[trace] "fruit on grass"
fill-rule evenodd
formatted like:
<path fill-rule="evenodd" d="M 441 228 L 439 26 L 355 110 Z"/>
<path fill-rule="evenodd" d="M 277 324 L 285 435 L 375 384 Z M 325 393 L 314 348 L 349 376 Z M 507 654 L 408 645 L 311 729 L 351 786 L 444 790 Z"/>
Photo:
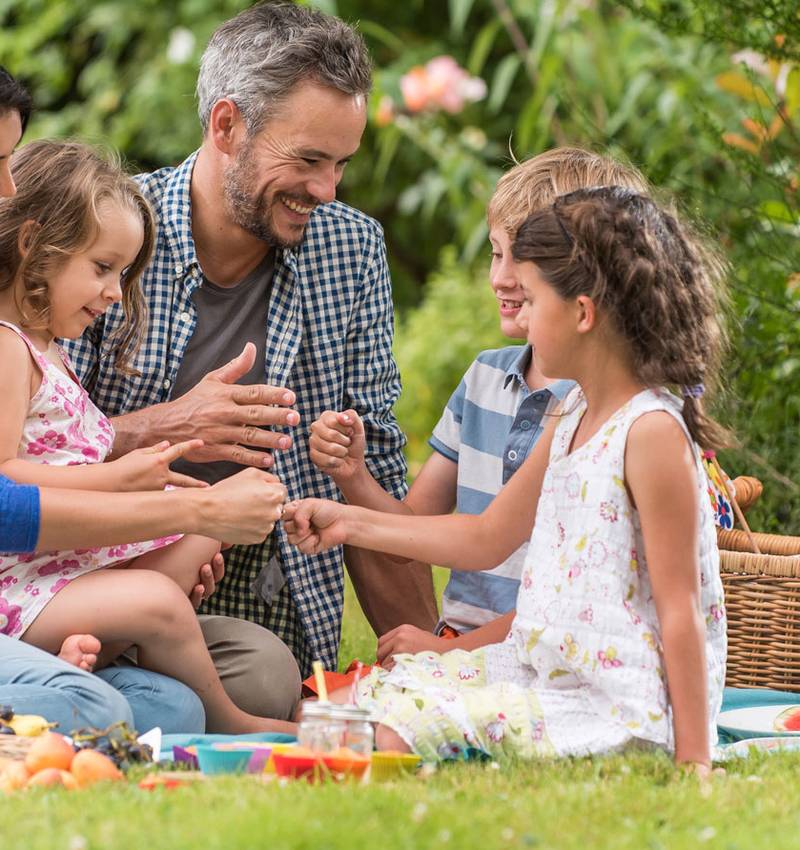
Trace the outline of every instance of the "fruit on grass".
<path fill-rule="evenodd" d="M 0 772 L 0 790 L 6 793 L 10 793 L 26 786 L 30 775 L 23 762 L 17 761 L 11 761 Z"/>
<path fill-rule="evenodd" d="M 51 768 L 68 771 L 75 755 L 73 747 L 63 736 L 53 732 L 47 732 L 35 740 L 26 754 L 25 765 L 32 775 L 37 773 L 46 768 Z"/>
<path fill-rule="evenodd" d="M 82 749 L 75 756 L 72 762 L 71 771 L 79 787 L 85 787 L 99 781 L 113 780 L 112 781 L 123 779 L 123 775 L 110 758 L 102 753 L 88 749 Z"/>
<path fill-rule="evenodd" d="M 87 749 L 96 751 L 107 755 L 120 769 L 125 770 L 134 764 L 153 762 L 152 751 L 150 747 L 137 741 L 137 733 L 123 722 L 118 722 L 103 730 L 90 728 L 73 731 L 72 736 L 76 749 L 80 750 Z"/>
<path fill-rule="evenodd" d="M 775 719 L 773 723 L 775 730 L 787 732 L 800 732 L 800 706 L 793 706 L 781 712 Z"/>
<path fill-rule="evenodd" d="M 3 722 L 19 736 L 34 737 L 41 735 L 50 729 L 54 724 L 49 723 L 44 717 L 37 715 L 15 715 Z"/>
<path fill-rule="evenodd" d="M 52 767 L 47 767 L 33 774 L 27 781 L 27 787 L 46 786 L 60 786 L 69 789 L 73 789 L 77 787 L 75 777 L 68 771 L 59 769 Z"/>

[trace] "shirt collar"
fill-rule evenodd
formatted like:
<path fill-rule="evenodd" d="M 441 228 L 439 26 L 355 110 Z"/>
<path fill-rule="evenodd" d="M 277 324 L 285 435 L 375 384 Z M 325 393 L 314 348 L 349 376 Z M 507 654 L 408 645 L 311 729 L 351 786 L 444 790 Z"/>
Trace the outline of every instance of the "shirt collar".
<path fill-rule="evenodd" d="M 184 274 L 196 269 L 198 275 L 202 274 L 192 234 L 191 201 L 191 182 L 193 171 L 199 153 L 198 149 L 171 172 L 167 180 L 160 207 L 160 219 L 173 253 Z M 294 249 L 278 248 L 275 253 L 275 266 L 284 265 L 296 272 L 297 266 L 297 255 L 302 244 Z"/>
<path fill-rule="evenodd" d="M 529 365 L 532 352 L 530 344 L 523 345 L 519 355 L 507 370 L 503 384 L 505 390 L 513 380 L 521 387 L 527 389 L 524 374 Z M 574 386 L 574 382 L 569 380 L 555 380 L 544 389 L 552 394 L 557 400 L 562 401 Z"/>

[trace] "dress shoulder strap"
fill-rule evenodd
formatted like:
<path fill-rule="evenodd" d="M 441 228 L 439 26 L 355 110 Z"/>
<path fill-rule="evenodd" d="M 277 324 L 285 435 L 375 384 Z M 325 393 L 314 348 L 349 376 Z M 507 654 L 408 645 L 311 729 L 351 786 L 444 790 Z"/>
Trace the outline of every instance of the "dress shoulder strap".
<path fill-rule="evenodd" d="M 46 374 L 48 366 L 48 360 L 36 347 L 28 336 L 17 326 L 9 322 L 0 320 L 0 326 L 8 328 L 15 333 L 24 341 L 28 348 L 31 356 L 35 363 L 43 374 L 43 376 Z"/>

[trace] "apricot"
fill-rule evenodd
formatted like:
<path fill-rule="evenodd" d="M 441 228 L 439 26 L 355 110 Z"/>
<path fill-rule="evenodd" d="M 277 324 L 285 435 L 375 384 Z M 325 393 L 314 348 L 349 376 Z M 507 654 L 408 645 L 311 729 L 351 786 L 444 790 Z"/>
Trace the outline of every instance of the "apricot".
<path fill-rule="evenodd" d="M 33 774 L 28 780 L 27 787 L 42 786 L 61 786 L 69 789 L 73 789 L 77 787 L 75 779 L 69 771 L 51 767 L 47 767 Z"/>
<path fill-rule="evenodd" d="M 26 786 L 30 775 L 23 762 L 17 761 L 12 761 L 5 765 L 0 774 L 0 791 L 10 793 Z"/>
<path fill-rule="evenodd" d="M 123 779 L 123 775 L 110 758 L 103 754 L 90 749 L 83 749 L 76 754 L 72 762 L 71 772 L 79 787 L 85 787 L 99 781 Z"/>
<path fill-rule="evenodd" d="M 26 755 L 25 764 L 29 772 L 33 775 L 46 768 L 53 768 L 61 770 L 69 770 L 71 764 L 75 754 L 73 747 L 66 740 L 62 735 L 52 732 L 47 732 L 35 739 Z"/>

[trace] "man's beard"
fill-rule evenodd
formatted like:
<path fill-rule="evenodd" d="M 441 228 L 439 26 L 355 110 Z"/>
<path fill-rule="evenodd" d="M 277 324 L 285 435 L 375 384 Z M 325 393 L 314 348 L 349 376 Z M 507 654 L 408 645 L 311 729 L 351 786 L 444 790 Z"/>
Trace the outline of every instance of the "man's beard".
<path fill-rule="evenodd" d="M 244 230 L 272 247 L 287 248 L 295 248 L 304 238 L 304 228 L 295 239 L 287 239 L 280 236 L 274 227 L 272 211 L 264 195 L 254 194 L 250 187 L 255 186 L 256 169 L 251 146 L 245 145 L 232 163 L 225 171 L 223 181 L 223 193 L 228 213 L 233 222 Z"/>

